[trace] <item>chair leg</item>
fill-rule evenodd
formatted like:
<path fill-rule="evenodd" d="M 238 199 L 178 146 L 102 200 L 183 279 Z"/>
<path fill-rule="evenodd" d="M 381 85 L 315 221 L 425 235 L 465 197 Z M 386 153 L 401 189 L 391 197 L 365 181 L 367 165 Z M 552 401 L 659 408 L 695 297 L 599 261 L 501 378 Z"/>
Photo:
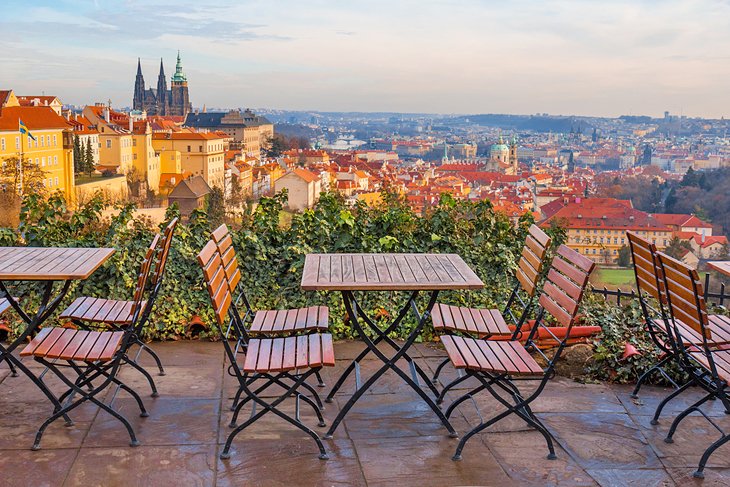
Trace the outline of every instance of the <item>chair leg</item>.
<path fill-rule="evenodd" d="M 674 420 L 671 425 L 666 437 L 664 438 L 665 443 L 673 443 L 673 436 L 677 428 L 682 420 L 694 411 L 698 411 L 700 406 L 711 398 L 714 397 L 714 393 L 709 393 L 703 397 L 703 398 L 696 402 L 686 409 L 679 414 Z"/>
<path fill-rule="evenodd" d="M 140 346 L 142 350 L 146 351 L 154 360 L 156 364 L 159 371 L 158 375 L 161 376 L 167 375 L 163 367 L 160 359 L 156 352 L 140 340 L 137 340 L 138 345 Z"/>
<path fill-rule="evenodd" d="M 131 360 L 127 357 L 124 362 L 128 364 L 137 370 L 143 375 L 144 375 L 147 380 L 151 390 L 151 397 L 158 397 L 159 395 L 156 385 L 151 375 L 142 367 L 137 363 L 135 361 Z M 159 375 L 164 375 L 163 373 Z"/>
<path fill-rule="evenodd" d="M 704 478 L 704 470 L 707 462 L 716 449 L 725 444 L 730 439 L 730 435 L 724 435 L 708 447 L 703 454 L 698 465 L 698 469 L 693 473 L 693 477 L 698 478 Z"/>
<path fill-rule="evenodd" d="M 447 409 L 445 416 L 449 418 L 457 406 L 467 400 L 472 398 L 475 394 L 487 388 L 485 387 L 487 386 L 481 385 L 469 392 L 461 396 L 452 402 Z"/>
<path fill-rule="evenodd" d="M 653 425 L 657 425 L 660 416 L 665 406 L 673 399 L 689 388 L 689 387 L 695 383 L 695 380 L 690 380 L 685 384 L 671 393 L 660 402 L 650 423 Z"/>
<path fill-rule="evenodd" d="M 443 388 L 441 392 L 437 397 L 436 404 L 442 404 L 444 400 L 446 393 L 454 387 L 459 384 L 471 377 L 468 373 L 462 376 L 455 379 L 451 382 L 445 386 Z"/>
<path fill-rule="evenodd" d="M 638 394 L 640 389 L 644 382 L 653 372 L 658 371 L 662 369 L 663 365 L 670 361 L 674 356 L 668 353 L 667 356 L 642 374 L 638 380 L 636 385 L 630 396 L 630 397 L 635 399 L 638 398 Z"/>
<path fill-rule="evenodd" d="M 515 411 L 509 409 L 495 416 L 486 422 L 480 424 L 475 427 L 464 435 L 460 440 L 452 460 L 457 461 L 461 460 L 462 458 L 461 454 L 466 444 L 471 437 L 495 423 L 506 417 Z"/>
<path fill-rule="evenodd" d="M 318 383 L 317 384 L 318 387 L 325 387 L 326 385 L 321 376 L 320 371 L 316 371 L 314 374 L 317 379 Z"/>
<path fill-rule="evenodd" d="M 450 361 L 448 357 L 442 361 L 437 367 L 431 380 L 433 384 L 437 384 L 439 383 L 439 379 L 438 378 L 442 370 Z"/>

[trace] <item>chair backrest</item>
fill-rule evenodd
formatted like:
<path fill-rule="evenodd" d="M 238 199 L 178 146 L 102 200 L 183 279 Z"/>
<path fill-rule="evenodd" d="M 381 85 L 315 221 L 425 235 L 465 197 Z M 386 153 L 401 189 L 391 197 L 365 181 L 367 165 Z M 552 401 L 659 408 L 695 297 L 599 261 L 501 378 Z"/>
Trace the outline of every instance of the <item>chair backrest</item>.
<path fill-rule="evenodd" d="M 538 302 L 542 309 L 550 313 L 560 325 L 569 329 L 573 326 L 581 300 L 588 283 L 589 277 L 595 266 L 593 261 L 565 245 L 561 245 L 552 261 L 551 267 L 548 273 Z M 566 333 L 566 340 L 569 333 Z"/>
<path fill-rule="evenodd" d="M 668 305 L 672 319 L 690 327 L 701 335 L 705 340 L 711 338 L 702 284 L 696 270 L 673 258 L 663 253 L 657 253 L 662 270 Z"/>
<path fill-rule="evenodd" d="M 203 270 L 204 277 L 209 296 L 214 309 L 215 315 L 219 325 L 222 327 L 226 324 L 228 314 L 233 298 L 231 289 L 226 274 L 225 268 L 215 240 L 210 240 L 196 257 Z"/>
<path fill-rule="evenodd" d="M 142 312 L 142 305 L 148 281 L 157 250 L 160 239 L 160 235 L 156 234 L 146 252 L 141 265 L 133 298 L 133 303 L 131 311 L 132 321 L 134 324 L 138 321 L 140 313 Z"/>
<path fill-rule="evenodd" d="M 170 249 L 175 228 L 180 218 L 174 217 L 169 223 L 164 230 L 161 243 L 161 248 L 158 257 L 155 262 L 154 271 L 151 281 L 151 285 L 158 288 L 161 283 Z"/>
<path fill-rule="evenodd" d="M 637 288 L 640 298 L 643 298 L 643 292 L 656 299 L 662 305 L 666 304 L 666 299 L 662 271 L 661 267 L 658 260 L 656 246 L 632 232 L 627 232 L 634 270 Z"/>
<path fill-rule="evenodd" d="M 540 229 L 536 224 L 530 226 L 516 272 L 517 279 L 522 289 L 532 298 L 536 291 L 543 267 L 543 262 L 551 243 L 551 238 Z"/>
<path fill-rule="evenodd" d="M 235 251 L 233 247 L 232 237 L 227 226 L 223 224 L 214 230 L 211 235 L 213 240 L 221 257 L 223 264 L 226 276 L 231 293 L 235 293 L 236 287 L 242 277 L 239 269 Z"/>

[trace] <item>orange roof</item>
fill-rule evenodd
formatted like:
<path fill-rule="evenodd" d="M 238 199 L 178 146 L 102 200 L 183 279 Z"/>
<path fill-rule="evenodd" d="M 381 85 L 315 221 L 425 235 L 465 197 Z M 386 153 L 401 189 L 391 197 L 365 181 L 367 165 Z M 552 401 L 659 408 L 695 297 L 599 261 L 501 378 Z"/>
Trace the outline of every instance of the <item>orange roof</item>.
<path fill-rule="evenodd" d="M 19 120 L 22 120 L 26 127 L 30 130 L 59 129 L 70 128 L 66 120 L 55 112 L 51 107 L 42 106 L 38 107 L 22 106 L 13 106 L 11 107 L 4 107 L 0 112 L 0 130 L 7 131 L 18 131 L 19 127 Z"/>
<path fill-rule="evenodd" d="M 58 102 L 57 96 L 48 96 L 43 95 L 39 96 L 17 96 L 18 101 L 21 106 L 47 106 L 51 104 L 54 100 Z M 34 104 L 35 100 L 39 100 L 37 104 Z"/>
<path fill-rule="evenodd" d="M 712 228 L 712 225 L 703 221 L 694 215 L 686 214 L 653 214 L 652 216 L 659 221 L 666 225 L 672 225 L 684 227 Z"/>
<path fill-rule="evenodd" d="M 163 139 L 172 140 L 214 140 L 221 139 L 221 137 L 217 135 L 212 133 L 194 132 L 174 132 L 170 133 L 166 132 L 158 132 L 153 134 L 153 139 L 158 140 L 165 140 Z"/>
<path fill-rule="evenodd" d="M 308 183 L 316 181 L 320 179 L 317 175 L 308 170 L 300 168 L 294 168 L 291 172 L 295 174 Z"/>

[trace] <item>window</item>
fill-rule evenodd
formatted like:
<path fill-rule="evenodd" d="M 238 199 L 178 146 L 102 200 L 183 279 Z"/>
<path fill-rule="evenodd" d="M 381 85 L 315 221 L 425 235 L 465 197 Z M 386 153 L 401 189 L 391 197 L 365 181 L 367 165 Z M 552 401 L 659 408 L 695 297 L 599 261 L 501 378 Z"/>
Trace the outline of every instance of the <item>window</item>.
<path fill-rule="evenodd" d="M 133 139 L 133 146 L 135 146 L 136 148 L 137 143 L 136 139 Z"/>
<path fill-rule="evenodd" d="M 593 249 L 592 252 L 594 254 L 596 254 L 596 249 Z"/>
<path fill-rule="evenodd" d="M 40 144 L 42 148 L 44 145 L 44 138 L 45 137 L 41 136 L 39 138 L 40 140 Z"/>
<path fill-rule="evenodd" d="M 58 163 L 58 161 L 57 156 L 54 156 L 54 165 L 57 165 Z"/>
<path fill-rule="evenodd" d="M 18 149 L 19 149 L 20 145 L 20 137 L 16 137 L 15 140 L 15 148 Z"/>
<path fill-rule="evenodd" d="M 106 148 L 109 149 L 110 149 L 112 144 L 111 145 L 111 141 L 112 140 L 108 139 L 106 141 Z"/>
<path fill-rule="evenodd" d="M 44 167 L 46 164 L 46 157 L 42 157 L 41 160 L 41 167 Z M 49 161 L 49 166 L 50 164 L 50 159 Z"/>
<path fill-rule="evenodd" d="M 0 150 L 3 150 L 3 152 L 6 148 L 5 144 L 5 140 L 4 138 L 0 138 Z"/>
<path fill-rule="evenodd" d="M 53 146 L 57 146 L 57 137 L 54 133 L 53 138 Z"/>
<path fill-rule="evenodd" d="M 35 161 L 36 166 L 40 165 L 39 164 L 39 158 L 36 158 Z"/>
<path fill-rule="evenodd" d="M 133 156 L 133 159 L 136 160 L 137 159 L 137 155 L 136 152 Z"/>
<path fill-rule="evenodd" d="M 203 152 L 203 147 L 201 144 L 199 147 L 199 152 Z"/>
<path fill-rule="evenodd" d="M 189 144 L 187 147 L 187 152 L 191 152 L 191 147 Z"/>
<path fill-rule="evenodd" d="M 58 186 L 59 185 L 58 178 L 57 176 L 55 179 L 55 186 Z"/>

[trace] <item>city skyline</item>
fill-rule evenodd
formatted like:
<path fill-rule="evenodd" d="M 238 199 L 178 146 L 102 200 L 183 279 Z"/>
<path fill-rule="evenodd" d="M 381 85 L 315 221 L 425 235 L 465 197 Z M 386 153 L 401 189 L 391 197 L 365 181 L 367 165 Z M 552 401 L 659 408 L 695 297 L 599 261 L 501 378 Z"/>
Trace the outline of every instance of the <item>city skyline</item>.
<path fill-rule="evenodd" d="M 730 43 L 730 2 L 717 0 L 620 2 L 568 1 L 498 3 L 489 1 L 351 2 L 346 5 L 332 2 L 218 2 L 213 6 L 184 2 L 65 2 L 6 3 L 0 26 L 5 34 L 0 42 L 3 61 L 2 87 L 23 94 L 54 94 L 70 105 L 112 100 L 114 106 L 130 106 L 138 56 L 148 83 L 155 79 L 162 57 L 168 76 L 173 72 L 175 56 L 179 48 L 190 86 L 190 97 L 194 107 L 227 107 L 246 106 L 296 110 L 440 113 L 541 113 L 594 116 L 643 115 L 659 116 L 664 112 L 717 119 L 730 113 L 730 56 L 725 52 Z"/>

